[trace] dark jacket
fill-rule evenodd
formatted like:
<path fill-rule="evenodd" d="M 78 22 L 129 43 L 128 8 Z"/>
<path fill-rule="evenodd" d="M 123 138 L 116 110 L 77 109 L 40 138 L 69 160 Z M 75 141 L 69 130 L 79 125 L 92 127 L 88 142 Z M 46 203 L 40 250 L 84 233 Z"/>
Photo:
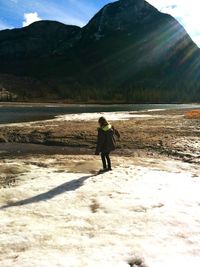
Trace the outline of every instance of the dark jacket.
<path fill-rule="evenodd" d="M 103 127 L 99 128 L 98 129 L 98 136 L 97 141 L 96 154 L 103 153 L 109 153 L 114 150 L 115 150 L 116 146 L 115 136 L 118 136 L 116 137 L 120 138 L 120 134 L 119 133 L 114 127 L 109 124 Z"/>

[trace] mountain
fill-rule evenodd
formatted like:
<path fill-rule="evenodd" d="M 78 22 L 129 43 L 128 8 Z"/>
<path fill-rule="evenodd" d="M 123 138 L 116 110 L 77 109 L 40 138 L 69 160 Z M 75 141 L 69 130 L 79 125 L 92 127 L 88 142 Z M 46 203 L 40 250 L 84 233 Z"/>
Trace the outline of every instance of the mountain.
<path fill-rule="evenodd" d="M 53 21 L 40 21 L 33 24 L 28 27 L 25 27 L 21 29 L 5 30 L 0 32 L 0 58 L 8 60 L 11 59 L 32 58 L 36 56 L 47 56 L 53 53 L 55 49 L 59 46 L 61 42 L 68 42 L 79 32 L 80 28 L 76 26 L 67 26 L 61 23 Z"/>
<path fill-rule="evenodd" d="M 170 15 L 162 13 L 145 1 L 141 0 L 120 0 L 103 7 L 89 22 L 85 27 L 81 28 L 52 21 L 40 21 L 22 29 L 6 30 L 0 32 L 0 85 L 18 95 L 20 100 L 37 98 L 44 99 L 62 99 L 74 101 L 91 101 L 130 102 L 141 103 L 152 102 L 156 103 L 165 102 L 179 102 L 200 101 L 200 50 L 191 39 L 183 27 Z"/>

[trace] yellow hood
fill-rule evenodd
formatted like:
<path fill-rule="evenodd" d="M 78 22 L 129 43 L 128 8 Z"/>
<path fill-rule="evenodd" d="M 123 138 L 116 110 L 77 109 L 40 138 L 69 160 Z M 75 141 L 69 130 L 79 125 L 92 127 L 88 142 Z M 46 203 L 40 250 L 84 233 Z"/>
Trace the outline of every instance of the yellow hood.
<path fill-rule="evenodd" d="M 109 124 L 107 125 L 103 127 L 102 126 L 102 130 L 106 132 L 107 131 L 111 129 L 112 128 L 111 124 Z"/>

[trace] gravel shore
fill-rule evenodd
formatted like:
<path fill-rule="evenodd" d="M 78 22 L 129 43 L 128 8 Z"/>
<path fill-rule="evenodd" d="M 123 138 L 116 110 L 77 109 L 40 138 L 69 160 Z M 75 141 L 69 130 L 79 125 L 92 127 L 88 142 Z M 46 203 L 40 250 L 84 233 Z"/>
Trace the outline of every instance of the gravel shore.
<path fill-rule="evenodd" d="M 161 154 L 182 159 L 186 161 L 199 163 L 200 154 L 200 120 L 196 119 L 189 119 L 184 116 L 188 110 L 179 109 L 177 110 L 165 110 L 151 111 L 137 114 L 129 112 L 111 113 L 104 114 L 100 113 L 61 116 L 56 119 L 45 121 L 29 123 L 20 123 L 0 126 L 0 148 L 1 156 L 10 154 L 16 155 L 38 153 L 50 154 L 54 153 L 59 154 L 92 154 L 95 147 L 97 131 L 97 118 L 102 115 L 107 116 L 110 121 L 121 133 L 121 139 L 118 143 L 118 149 L 115 153 L 119 155 L 130 155 L 137 150 L 141 150 L 145 153 L 149 152 Z"/>

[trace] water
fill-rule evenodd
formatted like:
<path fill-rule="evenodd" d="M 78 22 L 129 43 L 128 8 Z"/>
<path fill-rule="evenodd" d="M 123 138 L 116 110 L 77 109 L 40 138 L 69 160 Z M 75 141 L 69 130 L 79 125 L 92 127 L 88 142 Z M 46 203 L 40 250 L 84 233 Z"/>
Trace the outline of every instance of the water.
<path fill-rule="evenodd" d="M 59 115 L 68 114 L 86 113 L 105 112 L 130 111 L 137 111 L 137 112 L 141 111 L 161 109 L 198 108 L 200 108 L 200 105 L 184 104 L 185 105 L 169 104 L 139 104 L 117 105 L 64 105 L 54 104 L 50 105 L 42 104 L 38 105 L 34 104 L 17 104 L 9 105 L 3 104 L 5 105 L 0 105 L 0 124 L 9 123 L 14 123 L 35 121 L 49 119 L 51 119 Z"/>

